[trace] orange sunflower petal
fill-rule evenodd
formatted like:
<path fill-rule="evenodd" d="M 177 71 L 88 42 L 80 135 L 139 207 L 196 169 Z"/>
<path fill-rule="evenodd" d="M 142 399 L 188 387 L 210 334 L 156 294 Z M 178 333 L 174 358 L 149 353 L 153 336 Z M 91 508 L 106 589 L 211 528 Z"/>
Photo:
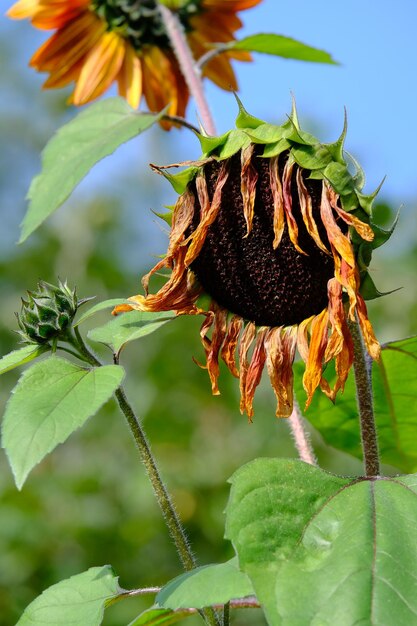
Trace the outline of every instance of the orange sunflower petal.
<path fill-rule="evenodd" d="M 5 14 L 12 19 L 24 19 L 32 17 L 36 12 L 40 4 L 40 0 L 18 0 Z"/>
<path fill-rule="evenodd" d="M 270 174 L 270 185 L 273 199 L 274 207 L 273 225 L 274 235 L 273 248 L 276 249 L 279 245 L 281 241 L 285 226 L 284 205 L 283 195 L 281 181 L 279 176 L 278 161 L 278 157 L 271 157 L 269 166 Z"/>
<path fill-rule="evenodd" d="M 222 190 L 228 178 L 229 172 L 229 162 L 226 160 L 222 162 L 216 184 L 212 202 L 200 208 L 206 212 L 202 212 L 200 222 L 192 235 L 192 239 L 187 251 L 185 261 L 186 265 L 189 266 L 198 255 L 204 243 L 209 226 L 214 222 L 220 209 L 221 203 L 221 198 Z"/>
<path fill-rule="evenodd" d="M 277 399 L 276 417 L 290 417 L 293 407 L 293 372 L 292 367 L 295 355 L 295 351 L 297 343 L 297 328 L 293 327 L 285 329 L 279 327 L 270 329 L 265 341 L 267 371 L 271 380 L 271 384 Z"/>
<path fill-rule="evenodd" d="M 263 0 L 203 0 L 203 8 L 214 8 L 220 11 L 225 11 L 236 12 L 254 7 Z"/>
<path fill-rule="evenodd" d="M 239 316 L 235 315 L 229 323 L 227 332 L 221 352 L 221 356 L 232 375 L 238 378 L 239 376 L 239 371 L 236 365 L 235 353 L 237 346 L 240 334 L 244 324 L 243 319 Z"/>
<path fill-rule="evenodd" d="M 256 328 L 254 323 L 248 323 L 242 334 L 239 347 L 239 354 L 240 372 L 239 376 L 241 400 L 240 401 L 240 412 L 243 413 L 246 409 L 246 387 L 247 375 L 249 367 L 249 362 L 247 354 L 256 334 Z"/>
<path fill-rule="evenodd" d="M 131 107 L 135 109 L 139 106 L 142 94 L 142 69 L 141 62 L 135 50 L 130 44 L 126 44 L 124 61 L 117 77 L 118 87 L 118 93 L 127 100 Z"/>
<path fill-rule="evenodd" d="M 179 112 L 179 103 L 183 102 L 184 94 L 180 94 L 181 90 L 188 94 L 188 92 L 183 81 L 180 82 L 176 61 L 170 54 L 163 51 L 155 46 L 146 46 L 143 50 L 142 62 L 143 78 L 143 89 L 146 100 L 151 111 L 160 111 L 168 105 L 168 114 L 175 115 Z"/>
<path fill-rule="evenodd" d="M 327 309 L 326 309 L 313 319 L 311 326 L 311 336 L 308 357 L 305 372 L 303 378 L 303 385 L 307 395 L 306 409 L 310 405 L 314 392 L 321 382 L 323 362 L 328 339 L 328 321 L 329 317 Z"/>
<path fill-rule="evenodd" d="M 243 203 L 243 212 L 247 228 L 247 232 L 246 237 L 250 234 L 252 227 L 256 194 L 256 185 L 258 178 L 258 174 L 253 164 L 254 146 L 255 145 L 251 144 L 246 148 L 241 151 L 241 191 Z"/>
<path fill-rule="evenodd" d="M 380 359 L 381 351 L 380 345 L 376 338 L 367 314 L 367 310 L 365 302 L 362 296 L 358 292 L 357 297 L 357 312 L 360 325 L 366 348 L 369 354 L 373 359 L 378 361 Z"/>
<path fill-rule="evenodd" d="M 31 58 L 30 65 L 40 71 L 47 71 L 51 73 L 51 84 L 47 84 L 48 87 L 55 86 L 77 66 L 78 67 L 80 61 L 84 60 L 85 55 L 93 48 L 105 31 L 105 25 L 92 14 L 87 13 L 77 20 L 66 25 L 44 43 Z M 62 84 L 68 84 L 68 80 Z"/>
<path fill-rule="evenodd" d="M 292 199 L 291 186 L 292 174 L 295 163 L 289 159 L 285 163 L 282 179 L 282 185 L 284 209 L 288 229 L 288 233 L 291 241 L 294 246 L 300 254 L 305 254 L 298 244 L 298 226 L 292 212 Z"/>
<path fill-rule="evenodd" d="M 312 199 L 306 187 L 302 176 L 302 172 L 301 168 L 297 168 L 296 179 L 301 212 L 303 217 L 303 221 L 309 234 L 312 238 L 318 247 L 320 249 L 327 254 L 331 255 L 323 243 L 318 232 L 318 228 L 313 216 L 313 208 Z"/>
<path fill-rule="evenodd" d="M 355 267 L 355 258 L 352 246 L 347 236 L 343 234 L 340 228 L 337 224 L 332 210 L 331 201 L 330 203 L 331 197 L 328 184 L 323 181 L 320 209 L 321 218 L 324 225 L 330 242 L 342 259 L 346 261 L 351 268 Z"/>
<path fill-rule="evenodd" d="M 227 327 L 227 311 L 213 302 L 210 307 L 213 313 L 213 320 L 210 320 L 210 327 L 213 323 L 213 331 L 211 340 L 207 339 L 206 335 L 208 331 L 207 325 L 204 322 L 200 333 L 206 354 L 207 364 L 207 368 L 211 382 L 213 395 L 219 395 L 220 393 L 218 386 L 219 368 L 219 353 L 226 335 Z"/>
<path fill-rule="evenodd" d="M 251 360 L 247 371 L 244 392 L 244 400 L 245 410 L 249 418 L 251 419 L 254 413 L 253 408 L 253 400 L 256 389 L 260 382 L 266 358 L 265 341 L 267 329 L 261 329 L 258 333 Z"/>
<path fill-rule="evenodd" d="M 191 224 L 194 215 L 195 201 L 194 195 L 188 188 L 178 199 L 173 212 L 172 227 L 171 226 L 170 241 L 167 254 L 169 256 L 175 253 L 180 243 L 184 243 L 184 233 Z M 202 186 L 198 176 L 196 182 L 197 189 Z M 204 206 L 202 199 L 199 193 L 200 206 Z M 207 193 L 207 202 L 209 202 L 208 197 Z"/>
<path fill-rule="evenodd" d="M 74 104 L 81 105 L 93 100 L 103 94 L 113 82 L 116 78 L 124 59 L 126 45 L 124 40 L 118 35 L 113 32 L 106 32 L 101 37 L 98 42 L 88 54 L 76 84 L 73 99 Z"/>

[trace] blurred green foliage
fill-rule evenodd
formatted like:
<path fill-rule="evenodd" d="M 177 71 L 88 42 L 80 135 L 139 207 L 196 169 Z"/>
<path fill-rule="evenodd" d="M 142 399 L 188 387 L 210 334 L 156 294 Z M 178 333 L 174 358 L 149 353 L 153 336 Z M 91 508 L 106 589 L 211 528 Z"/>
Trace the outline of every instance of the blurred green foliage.
<path fill-rule="evenodd" d="M 25 606 L 47 586 L 92 566 L 111 563 L 125 588 L 162 584 L 182 572 L 124 420 L 112 401 L 103 410 L 37 467 L 20 493 L 16 490 L 4 454 L 0 458 L 0 616 L 4 626 L 14 625 Z M 140 291 L 139 278 L 154 264 L 149 252 L 162 253 L 164 240 L 148 206 L 160 211 L 165 201 L 158 177 L 142 171 L 142 161 L 170 162 L 178 135 L 168 138 L 155 130 L 150 138 L 135 144 L 138 154 L 151 146 L 151 154 L 115 169 L 116 184 L 112 192 L 101 189 L 102 177 L 92 193 L 85 187 L 23 246 L 14 246 L 25 207 L 23 199 L 31 177 L 39 170 L 39 153 L 54 129 L 70 117 L 61 94 L 41 95 L 39 80 L 19 72 L 16 60 L 12 66 L 1 63 L 3 94 L 1 98 L 0 193 L 2 220 L 0 263 L 0 351 L 3 355 L 17 346 L 16 323 L 13 312 L 20 309 L 20 297 L 41 278 L 55 283 L 57 276 L 77 285 L 79 297 L 96 295 L 98 300 L 131 295 Z M 224 370 L 221 379 L 221 397 L 211 397 L 207 373 L 194 364 L 191 356 L 204 360 L 198 334 L 200 318 L 180 318 L 162 327 L 160 331 L 127 347 L 121 362 L 129 372 L 125 388 L 144 424 L 200 564 L 223 561 L 233 556 L 231 545 L 223 539 L 224 511 L 230 489 L 226 481 L 239 466 L 257 457 L 296 456 L 285 420 L 274 419 L 275 400 L 265 376 L 255 400 L 255 421 L 251 425 L 239 414 L 238 383 Z M 412 208 L 408 207 L 390 246 L 376 253 L 373 275 L 381 292 L 403 285 L 403 290 L 369 304 L 371 317 L 382 340 L 400 338 L 417 332 L 416 231 Z M 362 465 L 354 459 L 331 450 L 313 433 L 313 441 L 323 468 L 343 474 L 359 473 Z M 130 600 L 111 607 L 106 616 L 106 626 L 122 626 L 152 602 L 152 598 Z M 14 371 L 1 378 L 0 403 L 5 404 L 18 375 Z M 234 624 L 265 624 L 260 612 L 237 613 Z M 392 221 L 393 211 L 387 203 L 376 208 L 381 224 Z M 106 320 L 107 311 L 84 324 L 86 329 Z M 13 102 L 31 102 L 31 107 L 14 107 Z M 13 52 L 2 43 L 0 54 Z M 101 357 L 112 357 L 100 347 Z M 199 617 L 186 622 L 199 624 Z"/>

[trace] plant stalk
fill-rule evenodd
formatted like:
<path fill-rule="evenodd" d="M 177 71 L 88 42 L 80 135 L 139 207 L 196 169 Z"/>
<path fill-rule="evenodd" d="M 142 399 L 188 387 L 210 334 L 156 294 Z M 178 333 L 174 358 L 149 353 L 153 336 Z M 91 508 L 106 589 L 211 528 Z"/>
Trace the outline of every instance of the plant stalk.
<path fill-rule="evenodd" d="M 175 14 L 166 7 L 160 4 L 159 9 L 165 28 L 182 73 L 191 94 L 194 98 L 201 120 L 205 132 L 210 135 L 216 135 L 216 130 L 214 122 L 207 100 L 205 96 L 203 84 L 201 78 L 200 71 L 189 47 L 183 27 Z"/>
<path fill-rule="evenodd" d="M 372 362 L 367 356 L 364 345 L 358 322 L 353 322 L 349 321 L 349 327 L 353 342 L 354 350 L 354 371 L 356 387 L 356 391 L 360 422 L 361 438 L 364 460 L 365 473 L 367 477 L 376 477 L 380 475 L 380 465 L 377 436 L 373 406 L 371 371 Z"/>
<path fill-rule="evenodd" d="M 126 419 L 140 454 L 143 465 L 150 481 L 156 498 L 162 513 L 170 535 L 173 541 L 182 565 L 186 571 L 193 569 L 198 565 L 190 546 L 184 529 L 176 511 L 171 497 L 162 479 L 148 440 L 143 428 L 128 400 L 122 385 L 114 393 L 119 406 Z M 77 327 L 74 328 L 75 335 L 71 343 L 76 346 L 81 354 L 91 365 L 99 367 L 101 363 L 87 347 Z M 209 626 L 221 626 L 215 610 L 209 607 L 201 611 L 201 615 Z M 114 361 L 118 365 L 118 358 L 115 354 Z"/>
<path fill-rule="evenodd" d="M 300 460 L 312 465 L 317 465 L 317 461 L 308 435 L 303 422 L 304 421 L 299 408 L 298 402 L 294 399 L 292 415 L 289 418 L 289 423 L 294 443 L 299 455 Z"/>

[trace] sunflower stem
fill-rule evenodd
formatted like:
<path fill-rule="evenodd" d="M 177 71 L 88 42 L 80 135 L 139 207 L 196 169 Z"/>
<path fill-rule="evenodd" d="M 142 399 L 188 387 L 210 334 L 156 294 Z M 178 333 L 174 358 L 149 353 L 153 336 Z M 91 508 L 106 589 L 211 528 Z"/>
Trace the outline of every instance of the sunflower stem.
<path fill-rule="evenodd" d="M 125 417 L 140 454 L 141 460 L 150 481 L 156 498 L 181 562 L 186 572 L 197 567 L 197 562 L 189 544 L 186 534 L 175 508 L 171 497 L 163 481 L 155 459 L 152 453 L 148 439 L 140 421 L 136 415 L 126 396 L 124 389 L 121 385 L 114 393 L 120 409 Z M 71 336 L 71 343 L 91 365 L 99 367 L 103 365 L 87 347 L 77 327 L 73 329 L 75 334 Z M 208 626 L 221 626 L 215 610 L 209 607 L 201 611 L 201 615 Z M 114 355 L 114 362 L 117 366 L 119 362 L 118 355 Z"/>
<path fill-rule="evenodd" d="M 380 465 L 377 436 L 373 406 L 372 386 L 371 375 L 371 362 L 367 357 L 358 322 L 354 322 L 349 322 L 349 327 L 353 342 L 354 350 L 354 369 L 357 399 L 360 420 L 361 438 L 364 460 L 365 473 L 367 477 L 377 477 L 380 473 Z"/>
<path fill-rule="evenodd" d="M 294 443 L 299 455 L 300 460 L 312 465 L 317 465 L 317 461 L 307 432 L 304 425 L 304 421 L 298 404 L 294 399 L 292 415 L 289 418 L 289 423 Z"/>
<path fill-rule="evenodd" d="M 188 44 L 184 30 L 176 15 L 166 7 L 159 3 L 159 9 L 164 25 L 175 55 L 177 58 L 180 68 L 191 94 L 194 98 L 201 120 L 205 132 L 210 135 L 216 135 L 216 130 L 214 122 L 205 94 L 200 72 Z"/>

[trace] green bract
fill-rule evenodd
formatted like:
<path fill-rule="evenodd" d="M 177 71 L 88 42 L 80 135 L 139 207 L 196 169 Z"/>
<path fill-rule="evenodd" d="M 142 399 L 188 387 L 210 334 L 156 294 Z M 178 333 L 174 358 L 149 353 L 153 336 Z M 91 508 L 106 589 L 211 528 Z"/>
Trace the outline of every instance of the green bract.
<path fill-rule="evenodd" d="M 21 330 L 19 331 L 24 343 L 31 343 L 44 344 L 55 338 L 64 338 L 77 311 L 79 304 L 75 289 L 71 290 L 66 283 L 59 282 L 58 286 L 52 285 L 42 280 L 38 284 L 38 291 L 28 292 L 28 300 L 22 299 L 22 311 L 16 316 Z"/>

